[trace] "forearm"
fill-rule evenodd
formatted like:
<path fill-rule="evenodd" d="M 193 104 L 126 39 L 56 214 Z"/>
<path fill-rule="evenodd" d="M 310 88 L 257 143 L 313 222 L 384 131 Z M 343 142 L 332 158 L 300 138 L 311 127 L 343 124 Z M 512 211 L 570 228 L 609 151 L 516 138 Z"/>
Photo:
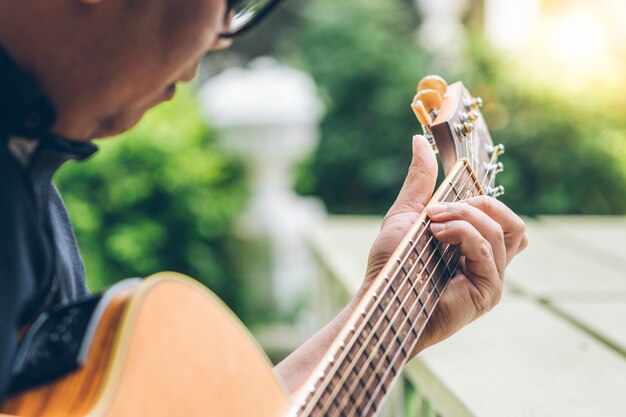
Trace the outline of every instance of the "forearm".
<path fill-rule="evenodd" d="M 335 318 L 320 330 L 286 358 L 275 366 L 274 370 L 277 372 L 291 394 L 295 394 L 303 385 L 322 359 L 358 304 L 359 298 L 355 297 Z"/>

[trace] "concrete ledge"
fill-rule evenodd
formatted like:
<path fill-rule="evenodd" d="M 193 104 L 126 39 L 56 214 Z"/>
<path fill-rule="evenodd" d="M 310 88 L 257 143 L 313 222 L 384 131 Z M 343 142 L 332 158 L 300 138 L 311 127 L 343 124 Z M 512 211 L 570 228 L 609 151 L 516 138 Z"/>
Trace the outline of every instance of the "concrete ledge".
<path fill-rule="evenodd" d="M 623 271 L 626 259 L 620 256 L 626 237 L 626 220 L 622 218 L 543 218 L 537 221 L 528 220 L 529 248 L 512 263 L 507 274 L 507 291 L 502 302 L 495 310 L 442 343 L 424 352 L 406 367 L 405 379 L 417 387 L 418 394 L 429 404 L 419 415 L 439 415 L 447 417 L 598 416 L 626 416 L 626 319 L 626 277 Z M 381 219 L 374 217 L 333 217 L 311 237 L 311 247 L 329 275 L 329 289 L 338 287 L 350 295 L 359 287 L 365 270 L 368 251 L 378 232 Z"/>

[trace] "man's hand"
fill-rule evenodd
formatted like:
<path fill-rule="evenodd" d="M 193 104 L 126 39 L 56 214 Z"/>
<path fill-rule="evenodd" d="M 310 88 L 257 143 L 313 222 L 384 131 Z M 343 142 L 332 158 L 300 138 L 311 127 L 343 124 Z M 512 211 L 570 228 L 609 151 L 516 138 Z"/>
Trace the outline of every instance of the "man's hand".
<path fill-rule="evenodd" d="M 513 256 L 525 248 L 527 244 L 522 220 L 501 203 L 490 197 L 476 197 L 463 203 L 447 204 L 441 207 L 430 207 L 431 229 L 438 240 L 459 245 L 465 259 L 460 272 L 451 280 L 415 349 L 413 355 L 444 339 L 494 306 L 500 299 L 505 268 Z M 370 253 L 366 278 L 359 294 L 328 324 L 274 368 L 292 393 L 300 389 L 353 313 L 360 299 L 390 257 L 411 226 L 422 212 L 433 194 L 437 173 L 437 163 L 428 143 L 422 136 L 415 136 L 413 143 L 413 160 L 403 187 L 396 201 L 385 217 L 381 231 Z"/>
<path fill-rule="evenodd" d="M 493 308 L 501 298 L 506 267 L 513 257 L 527 246 L 524 222 L 502 203 L 491 197 L 479 196 L 462 202 L 431 205 L 427 208 L 433 235 L 440 241 L 458 245 L 464 257 L 460 271 L 450 282 L 422 335 L 413 354 L 448 337 L 465 325 Z M 422 136 L 416 136 L 413 141 L 413 158 L 407 177 L 398 197 L 386 216 L 379 235 L 374 244 L 370 253 L 367 271 L 361 294 L 365 292 L 417 218 L 424 210 L 433 193 L 437 175 L 437 163 L 428 143 Z"/>

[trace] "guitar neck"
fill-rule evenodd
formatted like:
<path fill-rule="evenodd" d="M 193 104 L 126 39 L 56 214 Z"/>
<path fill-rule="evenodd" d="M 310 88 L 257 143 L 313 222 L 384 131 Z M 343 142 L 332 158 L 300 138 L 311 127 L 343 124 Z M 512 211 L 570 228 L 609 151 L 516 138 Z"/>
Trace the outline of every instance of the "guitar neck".
<path fill-rule="evenodd" d="M 347 324 L 310 380 L 294 415 L 301 416 L 341 415 L 346 416 L 370 416 L 375 414 L 407 361 L 449 281 L 459 268 L 461 255 L 457 247 L 439 242 L 431 235 L 427 215 L 422 213 L 373 283 Z M 479 183 L 467 161 L 463 159 L 458 162 L 434 195 L 431 202 L 451 202 L 465 199 L 483 193 Z"/>

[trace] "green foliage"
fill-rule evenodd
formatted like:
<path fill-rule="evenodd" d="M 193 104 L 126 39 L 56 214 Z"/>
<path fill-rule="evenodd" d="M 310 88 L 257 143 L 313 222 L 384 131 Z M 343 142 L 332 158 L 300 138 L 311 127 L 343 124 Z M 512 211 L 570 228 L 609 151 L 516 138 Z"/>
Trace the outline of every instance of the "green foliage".
<path fill-rule="evenodd" d="M 414 47 L 414 22 L 416 18 L 410 7 L 402 8 L 394 1 L 358 1 L 351 0 L 339 2 L 321 0 L 311 3 L 305 12 L 306 19 L 303 29 L 296 34 L 296 40 L 286 47 L 294 62 L 310 72 L 320 87 L 329 109 L 322 126 L 322 141 L 311 165 L 303 168 L 298 191 L 320 195 L 332 212 L 377 213 L 385 211 L 396 195 L 410 162 L 411 134 L 419 127 L 408 105 L 414 94 L 415 83 L 426 60 L 425 55 Z"/>
<path fill-rule="evenodd" d="M 549 95 L 534 95 L 523 92 L 515 92 L 515 86 L 503 83 L 498 85 L 501 91 L 496 99 L 502 101 L 503 108 L 510 109 L 509 122 L 502 129 L 492 129 L 492 135 L 507 145 L 507 153 L 504 158 L 506 170 L 498 179 L 507 189 L 506 202 L 520 213 L 531 214 L 626 214 L 626 157 L 607 146 L 612 140 L 606 136 L 612 136 L 615 145 L 621 142 L 623 148 L 626 143 L 626 132 L 623 121 L 603 118 L 598 111 L 591 113 L 577 102 L 568 103 L 561 98 Z M 488 122 L 490 114 L 486 112 Z"/>
<path fill-rule="evenodd" d="M 146 276 L 160 270 L 172 270 L 188 274 L 202 281 L 229 303 L 234 303 L 238 295 L 236 283 L 231 275 L 225 240 L 235 216 L 240 212 L 245 201 L 242 170 L 240 166 L 220 153 L 215 147 L 210 131 L 201 120 L 192 94 L 184 89 L 172 103 L 165 104 L 150 112 L 138 126 L 121 137 L 100 142 L 101 149 L 92 159 L 84 163 L 71 163 L 63 167 L 56 179 L 70 213 L 85 262 L 90 288 L 96 290 L 128 276 Z"/>
<path fill-rule="evenodd" d="M 316 0 L 305 10 L 302 25 L 283 49 L 293 62 L 311 72 L 330 106 L 322 127 L 322 141 L 317 153 L 300 171 L 299 192 L 321 195 L 332 213 L 380 213 L 385 211 L 395 199 L 409 164 L 411 135 L 421 130 L 408 106 L 418 79 L 433 71 L 433 60 L 417 45 L 415 33 L 420 23 L 412 5 L 404 0 L 377 1 L 373 0 Z M 519 213 L 529 215 L 546 213 L 597 214 L 626 214 L 626 124 L 623 119 L 624 105 L 605 103 L 595 106 L 526 84 L 514 78 L 510 69 L 476 36 L 470 43 L 465 71 L 456 74 L 439 71 L 448 80 L 461 79 L 468 88 L 485 99 L 484 113 L 495 140 L 506 144 L 508 152 L 503 158 L 506 168 L 498 180 L 508 188 L 503 200 Z"/>

